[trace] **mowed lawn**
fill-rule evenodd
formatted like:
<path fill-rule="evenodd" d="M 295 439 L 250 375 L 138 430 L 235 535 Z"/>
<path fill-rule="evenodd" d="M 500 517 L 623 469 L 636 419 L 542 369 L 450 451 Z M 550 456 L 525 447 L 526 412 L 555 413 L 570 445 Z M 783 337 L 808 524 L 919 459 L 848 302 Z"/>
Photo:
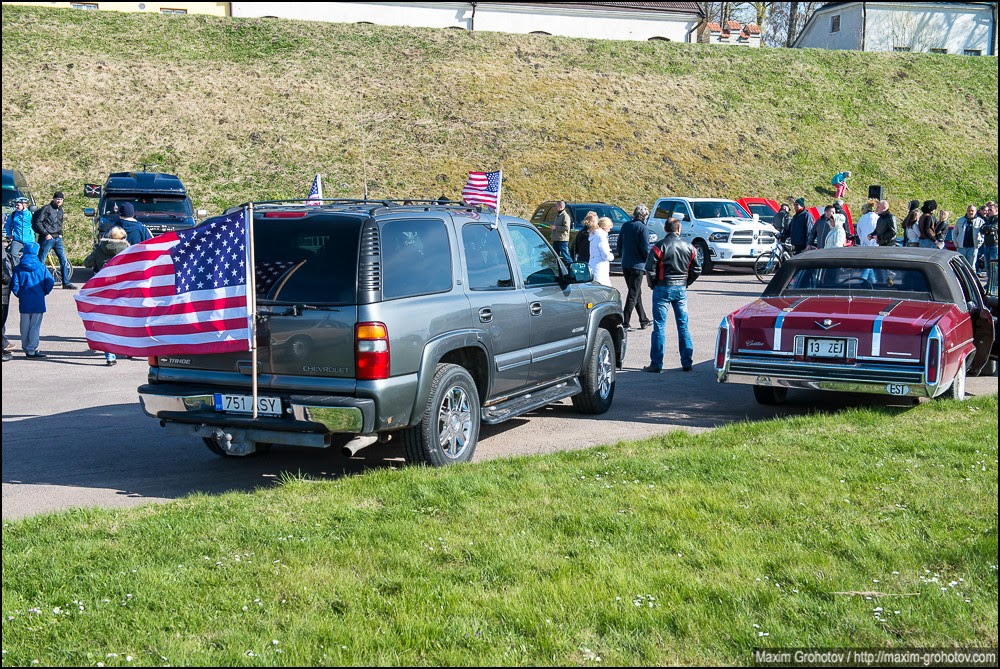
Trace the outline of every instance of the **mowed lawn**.
<path fill-rule="evenodd" d="M 385 665 L 577 665 L 750 664 L 752 648 L 804 647 L 997 646 L 997 395 L 962 402 L 932 401 L 910 408 L 873 408 L 732 426 L 695 436 L 678 431 L 656 439 L 546 456 L 500 460 L 440 470 L 420 468 L 389 469 L 332 481 L 289 480 L 271 490 L 206 497 L 124 510 L 79 510 L 3 524 L 3 665 Z"/>

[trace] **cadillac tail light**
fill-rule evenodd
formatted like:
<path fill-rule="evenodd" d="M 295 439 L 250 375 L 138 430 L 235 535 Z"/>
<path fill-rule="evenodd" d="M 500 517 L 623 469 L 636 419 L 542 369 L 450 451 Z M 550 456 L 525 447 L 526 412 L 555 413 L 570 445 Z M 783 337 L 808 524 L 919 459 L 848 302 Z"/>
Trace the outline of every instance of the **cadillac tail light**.
<path fill-rule="evenodd" d="M 356 324 L 356 380 L 377 380 L 389 378 L 390 370 L 390 356 L 387 329 L 383 323 L 377 322 L 364 322 Z"/>
<path fill-rule="evenodd" d="M 926 369 L 926 383 L 930 385 L 937 385 L 940 380 L 942 357 L 942 334 L 939 328 L 935 327 L 932 331 L 928 340 L 927 348 Z"/>
<path fill-rule="evenodd" d="M 728 362 L 729 354 L 729 342 L 732 330 L 732 325 L 729 317 L 727 316 L 721 322 L 717 338 L 715 365 L 717 370 L 723 370 Z"/>

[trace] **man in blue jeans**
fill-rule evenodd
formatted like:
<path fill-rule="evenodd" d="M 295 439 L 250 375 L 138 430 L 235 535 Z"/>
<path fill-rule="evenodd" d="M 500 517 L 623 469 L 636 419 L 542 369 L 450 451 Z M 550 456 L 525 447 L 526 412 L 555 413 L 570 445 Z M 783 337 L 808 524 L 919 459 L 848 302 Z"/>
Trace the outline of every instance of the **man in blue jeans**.
<path fill-rule="evenodd" d="M 556 215 L 551 224 L 550 238 L 553 248 L 567 266 L 572 262 L 569 247 L 570 234 L 572 223 L 570 215 L 566 208 L 565 201 L 560 200 L 556 206 Z"/>
<path fill-rule="evenodd" d="M 77 287 L 70 282 L 72 271 L 72 266 L 68 260 L 64 249 L 62 237 L 64 211 L 62 207 L 64 196 L 61 191 L 56 191 L 50 204 L 46 205 L 33 216 L 32 227 L 39 236 L 39 247 L 38 256 L 43 264 L 50 251 L 54 248 L 60 263 L 61 271 L 62 288 L 73 290 Z"/>
<path fill-rule="evenodd" d="M 648 255 L 645 267 L 648 286 L 652 288 L 653 333 L 651 339 L 650 364 L 642 368 L 644 372 L 658 373 L 662 371 L 664 352 L 666 322 L 668 305 L 673 309 L 678 332 L 682 371 L 691 372 L 693 363 L 693 347 L 688 325 L 687 302 L 687 288 L 701 275 L 701 268 L 695 248 L 680 239 L 681 224 L 678 219 L 670 217 L 664 225 L 666 235 L 653 246 Z"/>

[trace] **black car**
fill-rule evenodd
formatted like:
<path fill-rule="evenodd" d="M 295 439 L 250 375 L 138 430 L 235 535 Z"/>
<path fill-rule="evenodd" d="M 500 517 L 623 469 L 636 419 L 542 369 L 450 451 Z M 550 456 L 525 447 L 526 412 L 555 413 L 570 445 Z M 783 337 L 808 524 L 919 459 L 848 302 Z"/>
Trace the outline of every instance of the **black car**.
<path fill-rule="evenodd" d="M 570 246 L 572 250 L 577 235 L 582 229 L 582 223 L 588 212 L 593 211 L 600 217 L 609 217 L 614 225 L 608 235 L 609 244 L 614 255 L 611 265 L 611 271 L 621 273 L 621 259 L 617 252 L 617 241 L 622 225 L 633 219 L 621 207 L 604 203 L 588 203 L 566 202 L 566 208 L 570 215 L 572 223 L 572 228 L 570 238 Z M 552 223 L 556 217 L 556 206 L 559 201 L 548 201 L 539 205 L 532 216 L 530 221 L 545 233 L 547 237 Z M 651 232 L 649 241 L 652 245 L 657 239 L 656 234 Z"/>

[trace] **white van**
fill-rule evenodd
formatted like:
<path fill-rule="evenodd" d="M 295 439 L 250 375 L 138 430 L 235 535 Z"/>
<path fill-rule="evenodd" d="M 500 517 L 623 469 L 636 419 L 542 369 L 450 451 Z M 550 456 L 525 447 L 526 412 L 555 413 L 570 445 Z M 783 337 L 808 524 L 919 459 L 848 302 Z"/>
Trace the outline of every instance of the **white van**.
<path fill-rule="evenodd" d="M 716 264 L 736 266 L 751 266 L 758 255 L 771 250 L 776 240 L 777 232 L 770 224 L 761 223 L 758 217 L 752 216 L 734 201 L 726 199 L 668 197 L 657 199 L 648 222 L 650 228 L 662 237 L 664 230 L 663 226 L 668 218 L 675 217 L 681 220 L 681 237 L 697 250 L 704 271 L 710 271 Z"/>

